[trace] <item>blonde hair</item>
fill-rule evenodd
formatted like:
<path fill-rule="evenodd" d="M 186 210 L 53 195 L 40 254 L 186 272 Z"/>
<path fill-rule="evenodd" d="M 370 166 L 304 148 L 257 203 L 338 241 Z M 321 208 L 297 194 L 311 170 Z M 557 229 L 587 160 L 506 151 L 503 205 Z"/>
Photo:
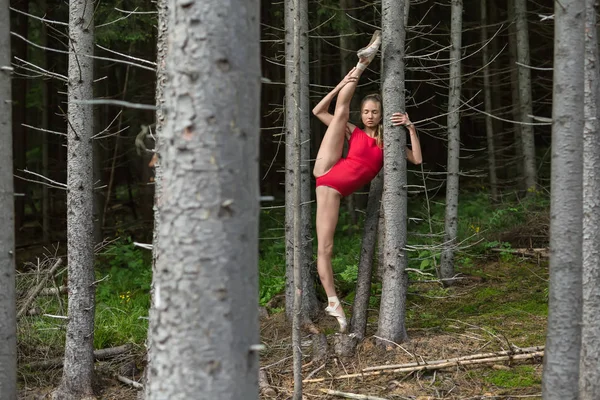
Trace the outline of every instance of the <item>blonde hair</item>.
<path fill-rule="evenodd" d="M 382 125 L 383 117 L 383 104 L 382 99 L 380 94 L 376 93 L 366 95 L 361 102 L 361 114 L 364 104 L 368 101 L 373 101 L 379 103 L 380 107 L 380 112 L 382 117 L 379 123 L 375 138 L 377 144 L 381 149 L 383 146 L 383 123 Z"/>

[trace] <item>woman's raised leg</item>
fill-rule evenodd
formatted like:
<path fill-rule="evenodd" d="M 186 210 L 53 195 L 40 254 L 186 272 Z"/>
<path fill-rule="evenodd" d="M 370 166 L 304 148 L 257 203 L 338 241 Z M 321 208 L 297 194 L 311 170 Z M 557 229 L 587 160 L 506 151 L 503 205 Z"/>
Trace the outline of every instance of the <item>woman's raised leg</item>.
<path fill-rule="evenodd" d="M 318 152 L 316 158 L 313 171 L 314 176 L 318 177 L 329 171 L 341 157 L 343 149 L 344 139 L 350 112 L 350 103 L 358 83 L 358 80 L 364 71 L 354 67 L 349 76 L 357 78 L 357 79 L 346 84 L 339 92 L 332 121 L 331 122 L 323 138 Z"/>

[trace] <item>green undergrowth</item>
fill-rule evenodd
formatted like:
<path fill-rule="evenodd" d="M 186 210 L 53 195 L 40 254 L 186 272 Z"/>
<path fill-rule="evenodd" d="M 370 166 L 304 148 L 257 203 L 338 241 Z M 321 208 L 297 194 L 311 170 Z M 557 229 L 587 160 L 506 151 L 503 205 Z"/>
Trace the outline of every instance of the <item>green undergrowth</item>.
<path fill-rule="evenodd" d="M 408 330 L 431 330 L 443 332 L 464 332 L 475 329 L 479 334 L 505 337 L 521 346 L 542 344 L 547 313 L 547 266 L 527 262 L 510 254 L 511 244 L 497 240 L 501 232 L 517 229 L 537 213 L 544 213 L 548 206 L 546 197 L 537 193 L 525 201 L 509 201 L 493 206 L 484 193 L 471 193 L 461 197 L 459 211 L 459 237 L 461 248 L 456 257 L 456 269 L 465 279 L 466 283 L 447 288 L 435 283 L 416 282 L 435 278 L 435 268 L 439 263 L 439 249 L 445 209 L 444 204 L 436 200 L 431 201 L 429 213 L 422 198 L 410 200 L 408 209 L 411 220 L 409 224 L 409 267 L 422 273 L 409 272 L 411 283 L 406 309 Z M 94 348 L 104 348 L 130 342 L 142 345 L 146 339 L 151 277 L 151 252 L 135 247 L 130 239 L 121 239 L 111 245 L 96 259 L 97 300 Z M 282 208 L 261 211 L 259 250 L 259 303 L 264 306 L 275 296 L 283 294 L 285 287 L 285 243 L 284 212 Z M 335 238 L 333 268 L 339 295 L 347 304 L 353 301 L 359 262 L 363 220 L 354 225 L 346 212 L 342 210 Z M 26 317 L 20 322 L 19 341 L 22 349 L 56 348 L 59 354 L 64 343 L 65 320 L 36 315 Z M 66 301 L 40 296 L 35 306 L 41 310 L 41 314 L 66 315 Z M 381 292 L 381 283 L 374 279 L 369 308 L 378 310 Z M 326 298 L 321 287 L 316 285 L 321 301 Z M 57 278 L 57 284 L 64 284 L 64 274 Z M 283 310 L 280 302 L 271 312 Z M 505 249 L 500 252 L 492 252 L 492 248 Z M 312 251 L 316 256 L 316 239 Z"/>
<path fill-rule="evenodd" d="M 146 338 L 148 322 L 147 318 L 150 301 L 151 267 L 151 252 L 135 247 L 130 240 L 118 240 L 111 245 L 96 258 L 96 278 L 97 282 L 94 345 L 96 349 L 121 345 L 125 343 L 143 344 Z M 67 305 L 65 295 L 59 302 L 56 296 L 51 297 L 39 296 L 33 307 L 45 315 L 27 316 L 21 321 L 19 329 L 19 345 L 24 349 L 48 348 L 60 353 L 64 345 L 66 323 L 63 319 L 52 318 L 47 315 L 67 316 Z M 63 280 L 65 276 L 60 276 L 57 280 Z"/>
<path fill-rule="evenodd" d="M 505 389 L 510 389 L 537 386 L 541 385 L 541 374 L 539 370 L 536 366 L 528 365 L 518 365 L 508 370 L 493 370 L 477 371 L 482 374 L 482 377 L 484 382 L 495 387 Z"/>

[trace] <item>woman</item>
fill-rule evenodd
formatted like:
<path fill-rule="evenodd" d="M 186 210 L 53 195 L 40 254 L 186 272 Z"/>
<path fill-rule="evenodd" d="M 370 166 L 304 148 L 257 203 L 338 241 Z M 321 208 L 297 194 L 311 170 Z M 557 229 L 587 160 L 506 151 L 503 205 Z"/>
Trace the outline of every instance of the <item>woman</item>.
<path fill-rule="evenodd" d="M 361 119 L 365 129 L 359 128 L 349 122 L 350 103 L 360 77 L 366 68 L 374 58 L 381 41 L 380 31 L 376 31 L 368 46 L 358 51 L 359 62 L 330 93 L 325 96 L 313 110 L 313 114 L 319 118 L 328 128 L 322 141 L 315 162 L 313 172 L 317 182 L 316 195 L 317 205 L 316 226 L 318 245 L 317 267 L 320 279 L 328 298 L 328 305 L 325 311 L 338 320 L 341 332 L 346 332 L 347 321 L 335 290 L 331 260 L 333 252 L 333 240 L 338 218 L 341 197 L 349 195 L 373 179 L 383 166 L 382 133 L 382 106 L 381 97 L 377 94 L 365 96 L 361 105 Z M 391 119 L 394 126 L 403 125 L 409 129 L 412 149 L 406 148 L 407 159 L 414 164 L 421 164 L 421 155 L 420 144 L 415 130 L 406 113 L 394 113 Z M 341 158 L 345 136 L 350 141 L 347 158 Z M 330 103 L 337 94 L 338 98 L 333 116 L 328 111 Z"/>

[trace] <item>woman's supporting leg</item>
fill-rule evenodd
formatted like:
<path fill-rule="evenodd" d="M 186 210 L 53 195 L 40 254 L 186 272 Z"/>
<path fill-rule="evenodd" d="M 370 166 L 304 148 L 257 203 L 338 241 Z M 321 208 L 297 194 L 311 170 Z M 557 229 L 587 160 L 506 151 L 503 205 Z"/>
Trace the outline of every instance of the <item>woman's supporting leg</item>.
<path fill-rule="evenodd" d="M 317 268 L 320 279 L 328 298 L 337 297 L 333 277 L 332 265 L 332 261 L 334 236 L 338 218 L 341 195 L 335 190 L 329 187 L 323 186 L 316 187 L 317 212 L 316 217 L 316 228 L 318 245 L 317 264 Z M 335 310 L 342 316 L 344 316 L 343 308 L 339 305 Z M 328 302 L 330 307 L 334 306 L 333 302 Z M 341 329 L 346 327 L 340 323 Z"/>
<path fill-rule="evenodd" d="M 345 134 L 350 112 L 350 103 L 358 83 L 357 81 L 346 84 L 339 92 L 334 113 L 333 118 L 322 140 L 316 159 L 313 171 L 315 178 L 323 175 L 330 170 L 341 157 L 343 148 Z M 352 76 L 359 78 L 362 74 L 364 70 L 354 69 Z"/>

